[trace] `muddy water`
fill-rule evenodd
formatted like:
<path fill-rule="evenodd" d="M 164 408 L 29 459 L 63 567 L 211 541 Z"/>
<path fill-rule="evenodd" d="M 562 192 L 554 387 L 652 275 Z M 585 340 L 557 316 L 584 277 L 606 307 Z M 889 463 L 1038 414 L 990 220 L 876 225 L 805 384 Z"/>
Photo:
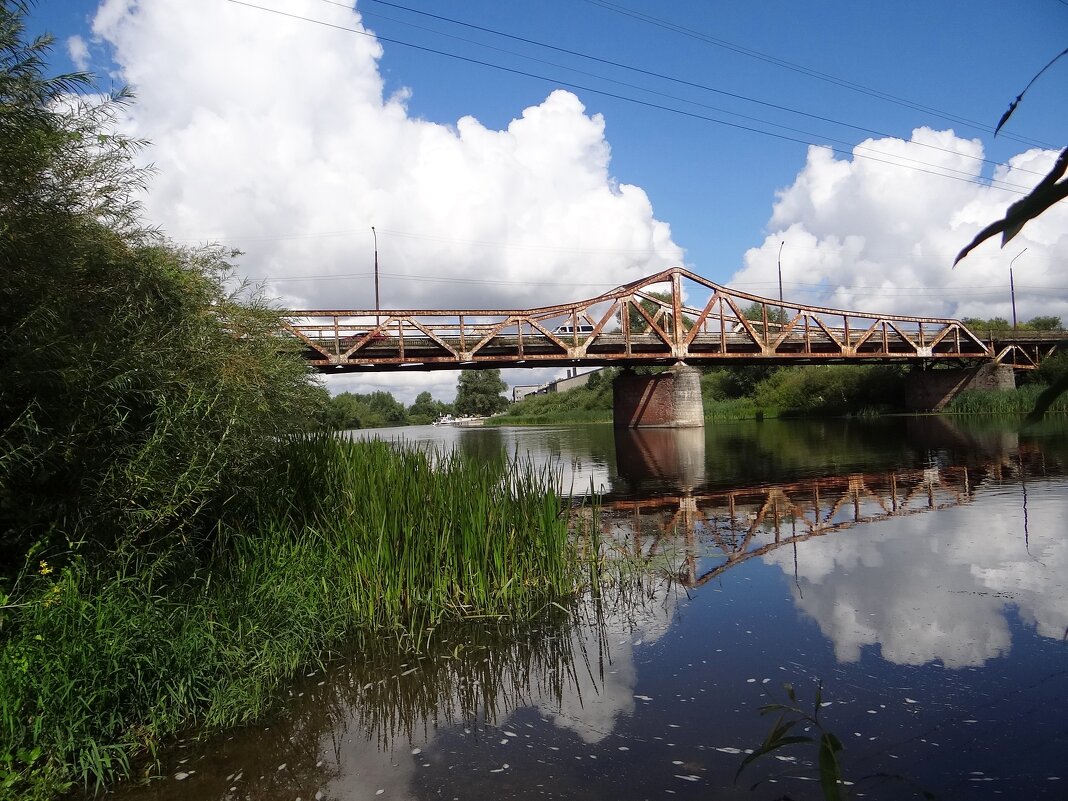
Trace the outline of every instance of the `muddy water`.
<path fill-rule="evenodd" d="M 530 429 L 408 428 L 389 433 L 416 442 L 436 442 L 485 456 L 505 451 L 562 466 L 566 485 L 603 494 L 602 530 L 611 546 L 646 559 L 651 578 L 624 594 L 579 600 L 577 620 L 560 612 L 523 631 L 478 623 L 441 632 L 419 658 L 372 648 L 296 679 L 279 714 L 253 727 L 175 746 L 166 753 L 161 777 L 113 793 L 121 799 L 292 801 L 296 799 L 727 799 L 820 798 L 814 745 L 795 745 L 755 761 L 734 781 L 747 749 L 757 748 L 775 721 L 759 708 L 787 700 L 784 683 L 796 688 L 798 705 L 842 741 L 841 763 L 851 797 L 897 798 L 1068 798 L 1068 425 L 1060 419 L 1023 434 L 1006 425 L 903 417 L 869 423 L 839 421 L 719 425 L 702 432 L 619 433 L 601 426 Z"/>

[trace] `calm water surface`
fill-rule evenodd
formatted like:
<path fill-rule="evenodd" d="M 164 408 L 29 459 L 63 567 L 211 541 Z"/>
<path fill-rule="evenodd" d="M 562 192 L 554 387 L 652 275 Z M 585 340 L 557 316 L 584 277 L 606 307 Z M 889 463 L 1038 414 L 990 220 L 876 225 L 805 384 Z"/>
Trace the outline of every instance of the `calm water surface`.
<path fill-rule="evenodd" d="M 733 781 L 746 750 L 758 746 L 774 721 L 758 711 L 763 704 L 786 701 L 783 683 L 795 685 L 799 704 L 811 713 L 818 683 L 824 688 L 820 720 L 843 741 L 842 761 L 850 798 L 920 798 L 925 791 L 944 799 L 1068 798 L 1068 431 L 1062 418 L 1020 434 L 1011 425 L 932 418 L 720 425 L 701 431 L 614 432 L 609 426 L 484 429 L 413 427 L 370 434 L 443 445 L 493 459 L 503 450 L 557 466 L 577 495 L 593 487 L 603 498 L 602 528 L 613 546 L 647 557 L 655 575 L 636 592 L 584 603 L 578 626 L 561 613 L 524 632 L 476 624 L 443 633 L 420 658 L 368 652 L 297 680 L 281 713 L 257 726 L 172 748 L 160 779 L 114 793 L 124 799 L 262 800 L 359 799 L 820 799 L 812 746 L 798 745 L 755 762 Z"/>

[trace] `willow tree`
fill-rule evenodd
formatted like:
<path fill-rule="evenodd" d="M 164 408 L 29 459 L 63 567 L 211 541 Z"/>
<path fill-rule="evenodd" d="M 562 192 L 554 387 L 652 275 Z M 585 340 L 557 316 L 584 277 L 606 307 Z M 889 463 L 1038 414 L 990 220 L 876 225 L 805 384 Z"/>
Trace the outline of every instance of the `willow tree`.
<path fill-rule="evenodd" d="M 507 386 L 501 378 L 499 369 L 462 371 L 458 383 L 458 389 L 454 407 L 456 414 L 468 416 L 485 416 L 497 413 L 506 409 L 509 401 L 500 394 L 507 390 Z"/>
<path fill-rule="evenodd" d="M 50 554 L 78 549 L 203 541 L 225 508 L 248 496 L 281 439 L 313 414 L 322 394 L 309 383 L 305 366 L 280 348 L 278 316 L 263 300 L 232 288 L 232 254 L 220 248 L 192 250 L 175 247 L 140 223 L 136 198 L 149 177 L 134 159 L 144 144 L 122 135 L 117 124 L 127 93 L 96 100 L 88 74 L 47 76 L 50 38 L 25 39 L 23 3 L 0 0 L 0 439 L 0 580 L 18 569 L 29 553 Z"/>

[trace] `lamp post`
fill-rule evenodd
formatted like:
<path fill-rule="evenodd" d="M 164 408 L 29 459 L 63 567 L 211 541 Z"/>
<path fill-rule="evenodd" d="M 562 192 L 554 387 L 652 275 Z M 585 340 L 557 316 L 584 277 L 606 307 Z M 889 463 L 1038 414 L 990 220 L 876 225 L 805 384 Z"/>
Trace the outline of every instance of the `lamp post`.
<path fill-rule="evenodd" d="M 1013 268 L 1013 264 L 1027 249 L 1026 247 L 1010 261 L 1010 266 L 1009 270 L 1010 276 L 1010 292 L 1012 312 L 1013 331 L 1015 336 L 1017 330 L 1017 317 L 1015 299 Z"/>
<path fill-rule="evenodd" d="M 377 238 L 375 227 L 372 224 L 371 228 L 374 239 L 374 269 L 375 291 L 375 304 L 376 312 L 380 311 L 379 288 L 379 270 L 378 261 Z M 376 313 L 376 326 L 379 326 L 380 318 Z"/>
<path fill-rule="evenodd" d="M 778 281 L 780 305 L 783 305 L 783 292 L 781 268 L 781 254 L 785 242 L 781 240 L 778 256 Z"/>

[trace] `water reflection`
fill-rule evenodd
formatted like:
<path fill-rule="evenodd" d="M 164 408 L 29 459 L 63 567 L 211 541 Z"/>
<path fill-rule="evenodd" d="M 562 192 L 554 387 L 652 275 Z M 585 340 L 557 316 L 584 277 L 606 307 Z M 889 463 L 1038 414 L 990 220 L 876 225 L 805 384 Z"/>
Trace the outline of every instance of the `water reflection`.
<path fill-rule="evenodd" d="M 1061 528 L 1068 505 L 1068 428 L 1063 421 L 1023 434 L 990 425 L 969 426 L 934 417 L 876 422 L 763 423 L 692 431 L 613 432 L 610 427 L 511 429 L 494 432 L 408 430 L 410 441 L 450 441 L 485 458 L 503 451 L 558 465 L 579 491 L 593 482 L 603 490 L 602 530 L 619 549 L 644 561 L 658 580 L 620 598 L 583 599 L 579 620 L 551 608 L 537 627 L 521 629 L 476 622 L 438 633 L 424 654 L 400 656 L 385 643 L 362 643 L 352 658 L 295 683 L 285 711 L 269 723 L 208 742 L 185 744 L 169 757 L 166 780 L 125 792 L 126 798 L 262 799 L 599 798 L 627 801 L 671 794 L 697 799 L 819 797 L 804 755 L 754 767 L 755 794 L 732 783 L 742 750 L 762 741 L 769 723 L 757 713 L 784 680 L 808 689 L 821 678 L 830 704 L 824 721 L 845 740 L 845 775 L 904 774 L 916 785 L 949 798 L 985 798 L 996 790 L 1016 797 L 1059 798 L 1065 734 L 1060 712 L 1068 682 L 1064 661 L 1068 623 L 1068 541 Z M 866 784 L 868 798 L 903 798 L 902 785 Z"/>
<path fill-rule="evenodd" d="M 639 488 L 655 483 L 682 493 L 691 493 L 706 482 L 705 432 L 701 429 L 614 429 L 614 438 L 619 476 L 632 487 Z M 625 487 L 613 487 L 616 492 L 626 492 Z"/>
<path fill-rule="evenodd" d="M 1011 612 L 1032 623 L 1040 636 L 1064 638 L 1068 623 L 1068 544 L 1057 526 L 1065 511 L 1062 485 L 1051 485 L 1046 456 L 1035 446 L 1007 450 L 1014 437 L 997 436 L 972 455 L 967 464 L 832 476 L 716 492 L 694 492 L 691 485 L 680 485 L 678 495 L 630 498 L 606 497 L 605 506 L 614 513 L 604 532 L 624 541 L 626 550 L 654 563 L 659 558 L 674 566 L 672 573 L 684 586 L 697 589 L 753 558 L 778 567 L 791 579 L 794 602 L 832 640 L 839 661 L 857 662 L 863 646 L 879 646 L 881 656 L 892 663 L 917 665 L 937 661 L 951 668 L 979 665 L 1010 650 L 1007 615 Z M 877 536 L 834 536 L 875 523 L 881 523 Z M 978 492 L 995 502 L 994 512 L 988 503 L 972 505 Z M 643 470 L 665 462 L 646 458 L 641 462 Z M 1043 531 L 1033 542 L 1028 531 Z"/>
<path fill-rule="evenodd" d="M 204 743 L 182 742 L 171 756 L 165 776 L 147 786 L 123 788 L 123 798 L 244 800 L 309 798 L 419 797 L 420 772 L 451 772 L 475 752 L 479 775 L 447 776 L 455 792 L 510 769 L 509 754 L 529 745 L 534 725 L 520 726 L 511 718 L 520 710 L 534 711 L 551 730 L 569 730 L 583 743 L 594 745 L 611 735 L 618 720 L 634 712 L 635 644 L 653 642 L 668 629 L 676 600 L 667 586 L 638 596 L 616 597 L 609 609 L 603 599 L 581 598 L 570 612 L 552 609 L 536 626 L 457 626 L 440 630 L 421 654 L 401 653 L 388 642 L 364 642 L 350 658 L 300 677 L 289 691 L 285 711 L 264 725 Z M 486 749 L 502 754 L 498 763 L 482 762 Z M 560 751 L 543 741 L 539 747 Z"/>

